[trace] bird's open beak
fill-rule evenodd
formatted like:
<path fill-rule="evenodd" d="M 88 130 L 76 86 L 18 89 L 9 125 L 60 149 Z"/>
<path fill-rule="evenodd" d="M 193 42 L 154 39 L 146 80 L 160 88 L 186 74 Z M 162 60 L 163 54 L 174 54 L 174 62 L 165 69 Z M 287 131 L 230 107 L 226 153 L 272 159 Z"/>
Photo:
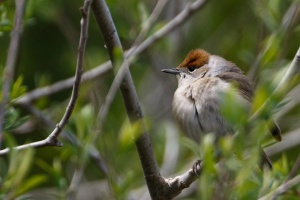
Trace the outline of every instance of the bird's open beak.
<path fill-rule="evenodd" d="M 174 68 L 170 69 L 163 69 L 160 71 L 167 73 L 175 75 L 179 74 L 180 72 L 178 69 Z"/>

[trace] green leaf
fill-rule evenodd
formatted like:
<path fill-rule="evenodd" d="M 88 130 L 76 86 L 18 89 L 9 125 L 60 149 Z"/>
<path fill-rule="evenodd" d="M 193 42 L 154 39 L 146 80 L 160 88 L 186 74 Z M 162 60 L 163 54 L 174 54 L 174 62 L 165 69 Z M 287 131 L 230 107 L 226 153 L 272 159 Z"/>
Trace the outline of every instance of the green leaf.
<path fill-rule="evenodd" d="M 46 182 L 47 178 L 45 175 L 34 175 L 22 182 L 21 186 L 17 189 L 16 193 L 16 197 L 17 196 L 21 195 L 36 187 L 37 186 L 41 185 L 42 183 Z"/>
<path fill-rule="evenodd" d="M 23 124 L 28 120 L 29 116 L 25 116 L 20 118 L 19 115 L 20 115 L 18 110 L 17 110 L 13 107 L 8 107 L 6 111 L 4 126 L 4 129 L 7 131 L 13 130 L 13 129 L 17 128 Z"/>
<path fill-rule="evenodd" d="M 23 77 L 21 74 L 14 83 L 12 89 L 10 98 L 13 99 L 15 99 L 19 97 L 24 94 L 27 90 L 27 87 L 26 87 L 22 85 L 23 81 Z"/>
<path fill-rule="evenodd" d="M 22 185 L 28 172 L 32 165 L 32 162 L 34 154 L 34 149 L 30 148 L 29 149 L 25 149 L 21 151 L 13 150 L 13 148 L 10 152 L 10 154 L 9 167 L 7 175 L 4 180 L 3 188 L 5 192 L 10 192 L 10 196 L 13 196 L 17 195 L 16 192 Z"/>

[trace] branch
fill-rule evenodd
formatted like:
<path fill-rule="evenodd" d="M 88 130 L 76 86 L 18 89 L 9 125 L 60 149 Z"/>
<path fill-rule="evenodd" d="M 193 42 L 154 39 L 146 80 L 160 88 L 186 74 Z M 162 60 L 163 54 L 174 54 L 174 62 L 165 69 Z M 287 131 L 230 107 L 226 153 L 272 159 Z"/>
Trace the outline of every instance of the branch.
<path fill-rule="evenodd" d="M 269 146 L 265 148 L 266 153 L 271 156 L 289 150 L 287 149 L 292 149 L 292 148 L 297 147 L 300 145 L 299 134 L 300 132 L 300 128 L 298 128 L 296 129 L 286 133 L 283 135 L 283 139 L 282 141 Z"/>
<path fill-rule="evenodd" d="M 2 100 L 0 104 L 0 148 L 1 150 L 2 139 L 2 135 L 4 127 L 4 123 L 5 115 L 6 105 L 9 99 L 9 92 L 11 83 L 13 80 L 14 73 L 17 62 L 21 38 L 22 24 L 23 20 L 22 20 L 24 13 L 26 0 L 18 0 L 20 1 L 15 1 L 16 5 L 15 17 L 14 22 L 14 27 L 11 34 L 11 38 L 7 57 L 6 66 L 3 75 L 2 97 Z"/>
<path fill-rule="evenodd" d="M 131 48 L 128 52 L 127 56 L 126 57 L 126 62 L 123 62 L 123 63 L 115 77 L 115 78 L 105 99 L 104 103 L 101 107 L 101 109 L 98 118 L 99 123 L 103 123 L 105 119 L 112 102 L 118 89 L 120 84 L 120 79 L 121 81 L 127 71 L 128 66 L 130 65 L 135 56 L 143 51 L 159 39 L 173 30 L 177 27 L 182 24 L 193 14 L 205 5 L 206 1 L 204 0 L 198 0 L 193 3 L 188 5 L 170 22 L 146 40 L 140 45 L 136 47 Z"/>
<path fill-rule="evenodd" d="M 158 1 L 154 9 L 149 18 L 144 25 L 141 31 L 137 37 L 134 42 L 131 48 L 131 51 L 129 51 L 127 55 L 124 56 L 127 58 L 125 63 L 124 61 L 114 79 L 112 84 L 107 95 L 106 94 L 105 100 L 103 104 L 100 109 L 98 116 L 99 127 L 101 127 L 105 120 L 110 107 L 112 102 L 119 87 L 120 83 L 120 82 L 123 78 L 127 70 L 126 68 L 129 68 L 130 62 L 128 62 L 128 57 L 129 57 L 135 53 L 135 48 L 132 48 L 132 47 L 137 46 L 139 45 L 144 38 L 146 34 L 149 30 L 154 22 L 157 18 L 165 5 L 168 1 L 169 0 L 160 0 L 162 1 Z"/>
<path fill-rule="evenodd" d="M 276 197 L 284 193 L 290 189 L 291 188 L 299 184 L 300 182 L 300 175 L 298 175 L 292 179 L 288 180 L 290 181 L 285 182 L 281 185 L 275 189 L 275 190 L 260 198 L 258 199 L 261 200 L 265 200 L 276 199 Z"/>
<path fill-rule="evenodd" d="M 190 171 L 181 176 L 169 181 L 163 178 L 160 174 L 159 170 L 153 151 L 151 142 L 145 127 L 143 116 L 131 75 L 129 71 L 129 66 L 123 52 L 121 43 L 120 41 L 113 21 L 108 8 L 104 0 L 95 0 L 92 5 L 92 7 L 95 17 L 104 39 L 111 60 L 115 69 L 119 69 L 115 61 L 114 50 L 117 49 L 121 52 L 123 59 L 122 69 L 124 73 L 119 77 L 116 76 L 116 81 L 121 83 L 120 88 L 125 105 L 126 110 L 131 124 L 139 125 L 139 136 L 134 140 L 139 154 L 147 185 L 152 199 L 169 199 L 177 195 L 192 182 L 197 179 L 197 175 L 194 171 Z M 190 10 L 193 10 L 193 4 L 201 2 L 201 6 L 204 1 L 197 1 L 189 6 Z M 195 171 L 200 171 L 201 167 L 199 166 Z M 191 180 L 185 182 L 183 180 Z"/>
<path fill-rule="evenodd" d="M 294 164 L 285 182 L 289 181 L 289 180 L 293 178 L 291 177 L 294 177 L 298 170 L 300 166 L 300 154 L 299 154 L 297 159 Z"/>
<path fill-rule="evenodd" d="M 37 142 L 33 142 L 28 144 L 21 145 L 13 148 L 15 150 L 22 150 L 28 148 L 36 148 L 48 146 L 56 146 L 61 147 L 62 145 L 55 137 L 51 137 L 49 136 L 45 139 Z M 9 153 L 10 149 L 11 148 L 6 148 L 0 151 L 0 156 L 3 156 Z"/>
<path fill-rule="evenodd" d="M 27 104 L 29 105 L 22 105 L 22 107 L 32 114 L 34 116 L 45 125 L 49 127 L 50 128 L 55 128 L 55 123 L 44 114 L 32 104 Z M 108 168 L 105 162 L 101 156 L 98 150 L 93 146 L 89 146 L 88 150 L 89 155 L 92 159 L 96 166 L 106 175 L 108 174 Z M 62 139 L 63 138 L 73 145 L 77 146 L 77 147 L 81 148 L 84 146 L 80 140 L 78 140 L 74 134 L 70 134 L 69 132 L 62 130 L 61 135 Z M 1 157 L 1 153 L 0 155 Z"/>
<path fill-rule="evenodd" d="M 290 82 L 294 76 L 295 77 L 300 71 L 300 47 L 299 47 L 297 52 L 290 66 L 282 79 L 274 91 L 273 94 L 278 93 L 284 90 L 288 84 L 291 84 L 291 82 Z M 250 121 L 251 120 L 257 117 L 259 114 L 264 108 L 268 103 L 269 102 L 268 100 L 250 117 Z"/>
<path fill-rule="evenodd" d="M 149 31 L 152 26 L 157 19 L 160 14 L 165 6 L 168 2 L 170 0 L 162 0 L 158 1 L 150 16 L 144 24 L 142 28 L 142 29 L 131 47 L 140 45 L 141 43 L 144 39 L 146 35 Z M 126 56 L 130 56 L 130 54 Z M 132 54 L 132 51 L 131 52 Z"/>
<path fill-rule="evenodd" d="M 74 81 L 74 77 L 71 77 L 64 80 L 60 81 L 57 82 L 52 85 L 39 88 L 38 88 L 27 93 L 22 96 L 14 101 L 15 106 L 16 105 L 20 105 L 24 104 L 25 105 L 34 101 L 42 97 L 51 95 L 53 94 L 69 88 L 73 86 Z M 94 79 L 106 73 L 112 69 L 111 63 L 112 62 L 108 61 L 84 73 L 82 76 L 81 82 L 83 82 Z"/>
<path fill-rule="evenodd" d="M 150 139 L 146 131 L 141 108 L 139 104 L 138 99 L 129 70 L 128 69 L 128 65 L 126 65 L 125 77 L 121 80 L 122 82 L 120 89 L 123 97 L 127 113 L 131 124 L 136 123 L 140 125 L 139 127 L 140 137 L 136 139 L 136 144 L 144 172 L 146 179 L 147 184 L 150 191 L 150 195 L 154 198 L 155 197 L 155 193 L 152 188 L 156 187 L 160 181 L 161 175 L 160 177 L 158 166 L 153 153 L 152 146 Z M 108 8 L 104 0 L 95 0 L 92 5 L 93 12 L 106 44 L 110 57 L 112 61 L 113 65 L 116 65 L 113 53 L 114 49 L 119 49 L 123 55 L 122 47 L 118 36 L 111 16 Z M 123 56 L 123 62 L 125 59 Z M 118 66 L 113 66 L 116 68 Z"/>
<path fill-rule="evenodd" d="M 297 52 L 290 66 L 282 79 L 275 90 L 275 92 L 277 92 L 283 89 L 287 84 L 291 84 L 290 81 L 291 79 L 297 75 L 300 71 L 300 47 L 299 47 Z"/>
<path fill-rule="evenodd" d="M 57 139 L 63 128 L 68 122 L 69 119 L 72 113 L 78 97 L 81 79 L 81 78 L 83 71 L 83 62 L 85 49 L 87 38 L 88 28 L 89 16 L 90 6 L 92 2 L 92 0 L 85 0 L 84 5 L 80 10 L 82 15 L 81 24 L 81 28 L 79 44 L 78 50 L 77 63 L 74 83 L 72 92 L 70 100 L 63 117 L 62 117 L 61 121 L 57 124 L 55 128 L 52 132 L 46 139 L 36 142 L 19 146 L 14 148 L 14 149 L 19 150 L 32 147 L 38 148 L 36 147 L 53 146 L 62 146 L 62 142 L 61 144 Z M 2 156 L 8 153 L 10 149 L 6 147 L 6 149 L 0 151 L 0 155 Z"/>
<path fill-rule="evenodd" d="M 181 25 L 189 19 L 192 15 L 194 13 L 204 6 L 206 2 L 205 0 L 199 0 L 190 5 L 190 4 L 180 13 L 176 17 L 161 28 L 139 45 L 129 49 L 124 53 L 129 63 L 131 63 L 132 59 L 141 53 L 168 34 L 176 28 Z M 51 95 L 53 94 L 72 87 L 73 83 L 73 77 L 60 81 L 52 85 L 36 89 L 32 91 L 27 93 L 14 101 L 14 104 L 18 105 L 23 104 L 30 103 L 42 97 Z M 82 82 L 97 78 L 102 75 L 106 73 L 112 69 L 111 61 L 108 61 L 84 73 L 82 77 Z"/>
<path fill-rule="evenodd" d="M 134 52 L 133 53 L 132 57 L 142 52 L 147 48 L 158 40 L 165 36 L 165 35 L 169 33 L 179 26 L 185 23 L 187 20 L 189 18 L 198 11 L 206 4 L 207 0 L 197 0 L 192 3 L 188 3 L 186 7 L 172 20 L 148 38 L 140 45 L 132 49 L 129 50 Z"/>
<path fill-rule="evenodd" d="M 295 20 L 299 14 L 299 2 L 294 2 L 287 10 L 282 18 L 280 26 L 278 27 L 278 31 L 272 34 L 275 35 L 279 34 L 282 32 L 286 32 L 290 30 L 293 30 L 293 27 L 296 23 L 297 25 L 297 20 Z M 254 80 L 255 73 L 256 75 L 259 68 L 259 64 L 264 56 L 269 51 L 271 46 L 266 44 L 256 57 L 248 73 L 248 77 Z"/>
<path fill-rule="evenodd" d="M 183 174 L 174 178 L 165 179 L 168 185 L 167 189 L 167 193 L 163 196 L 158 199 L 171 199 L 175 197 L 180 194 L 182 190 L 189 187 L 192 183 L 198 179 L 202 171 L 202 164 L 200 161 L 196 161 L 192 168 Z"/>

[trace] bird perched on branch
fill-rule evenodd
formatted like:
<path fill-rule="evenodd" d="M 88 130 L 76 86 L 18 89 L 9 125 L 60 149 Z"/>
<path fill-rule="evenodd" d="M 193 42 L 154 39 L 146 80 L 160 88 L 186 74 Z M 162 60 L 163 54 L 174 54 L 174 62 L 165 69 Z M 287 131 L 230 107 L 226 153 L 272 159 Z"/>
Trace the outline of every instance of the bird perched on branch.
<path fill-rule="evenodd" d="M 181 128 L 187 136 L 199 142 L 200 136 L 205 133 L 214 132 L 217 138 L 234 132 L 234 126 L 224 119 L 220 112 L 220 106 L 223 100 L 220 95 L 220 93 L 227 93 L 233 82 L 236 86 L 235 98 L 246 107 L 250 108 L 254 90 L 251 80 L 233 63 L 219 56 L 209 54 L 209 53 L 201 49 L 195 49 L 188 53 L 188 54 L 184 60 L 177 68 L 169 69 L 164 69 L 161 71 L 178 76 L 178 87 L 174 94 L 173 103 L 173 113 Z M 281 140 L 280 130 L 274 122 L 271 132 L 275 139 Z M 262 150 L 263 158 L 263 163 L 267 164 L 270 168 L 272 167 L 271 162 Z"/>

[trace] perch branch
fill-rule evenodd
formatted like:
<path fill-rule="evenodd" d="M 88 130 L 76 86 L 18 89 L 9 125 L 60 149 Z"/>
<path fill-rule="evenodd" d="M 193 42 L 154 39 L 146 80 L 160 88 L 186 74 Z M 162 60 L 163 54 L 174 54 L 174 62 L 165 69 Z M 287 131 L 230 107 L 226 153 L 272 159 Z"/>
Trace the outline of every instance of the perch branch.
<path fill-rule="evenodd" d="M 120 76 L 116 77 L 120 83 L 120 88 L 129 120 L 130 120 L 131 124 L 135 124 L 139 125 L 139 136 L 135 140 L 136 146 L 139 154 L 147 185 L 152 199 L 169 199 L 179 194 L 184 188 L 189 186 L 190 183 L 186 184 L 183 180 L 185 180 L 187 176 L 192 183 L 196 179 L 197 175 L 194 171 L 190 173 L 188 172 L 184 174 L 182 179 L 178 178 L 172 179 L 174 181 L 168 181 L 161 176 L 158 167 L 153 151 L 150 139 L 146 130 L 142 112 L 130 72 L 128 63 L 123 53 L 122 46 L 120 41 L 114 24 L 108 8 L 104 0 L 95 0 L 92 5 L 92 8 L 97 22 L 102 34 L 108 50 L 109 55 L 115 69 L 119 69 L 116 63 L 115 64 L 114 50 L 117 49 L 122 53 L 123 59 L 123 70 L 124 76 Z M 192 8 L 195 3 L 201 2 L 203 5 L 203 1 L 196 1 L 188 7 Z M 178 187 L 171 187 L 174 183 Z M 201 171 L 200 165 L 197 171 Z M 177 189 L 172 190 L 173 188 Z"/>
<path fill-rule="evenodd" d="M 177 27 L 182 24 L 193 14 L 205 5 L 206 1 L 204 0 L 198 0 L 188 5 L 175 17 L 175 18 L 161 29 L 154 34 L 143 42 L 141 45 L 137 45 L 136 47 L 132 47 L 128 52 L 129 57 L 128 55 L 126 61 L 127 62 L 124 62 L 117 73 L 108 93 L 99 113 L 99 123 L 103 123 L 105 119 L 111 104 L 118 89 L 120 84 L 120 81 L 124 76 L 128 69 L 127 69 L 131 63 L 135 55 L 139 54 L 156 41 L 173 30 Z M 138 43 L 138 41 L 135 42 Z"/>

